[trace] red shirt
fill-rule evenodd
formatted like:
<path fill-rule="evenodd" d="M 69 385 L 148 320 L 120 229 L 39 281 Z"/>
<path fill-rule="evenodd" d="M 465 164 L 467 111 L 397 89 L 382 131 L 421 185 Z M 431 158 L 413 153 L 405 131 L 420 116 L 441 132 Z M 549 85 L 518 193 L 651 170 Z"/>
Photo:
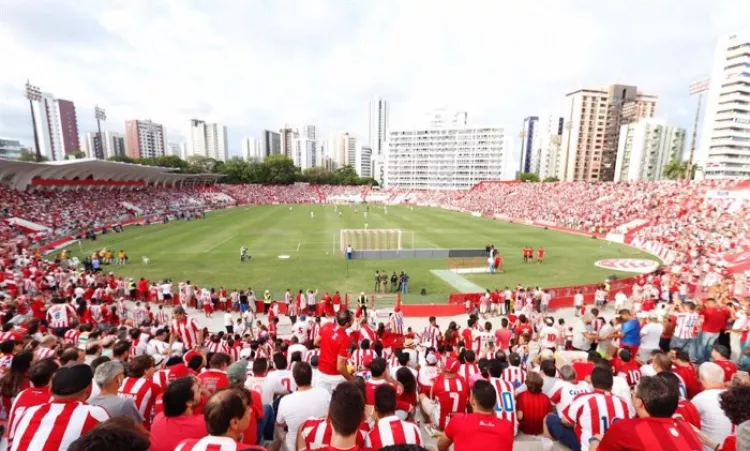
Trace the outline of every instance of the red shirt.
<path fill-rule="evenodd" d="M 468 395 L 468 384 L 462 377 L 448 378 L 443 374 L 439 374 L 433 382 L 433 396 L 438 402 L 440 406 L 440 410 L 439 429 L 444 430 L 447 424 L 447 420 L 451 415 L 465 412 Z"/>
<path fill-rule="evenodd" d="M 601 442 L 598 449 L 602 451 L 611 451 L 626 450 L 630 451 L 645 450 L 652 451 L 656 450 L 665 451 L 703 451 L 703 446 L 700 440 L 689 424 L 685 421 L 668 418 L 648 418 L 625 419 L 613 422 Z"/>
<path fill-rule="evenodd" d="M 591 375 L 594 367 L 594 362 L 573 362 L 572 366 L 576 373 L 576 380 L 580 382 L 581 381 L 585 380 L 586 377 Z"/>
<path fill-rule="evenodd" d="M 685 366 L 677 365 L 673 365 L 673 372 L 681 377 L 685 383 L 688 397 L 690 399 L 702 391 L 702 386 L 697 377 L 697 372 L 693 364 L 689 364 Z"/>
<path fill-rule="evenodd" d="M 622 362 L 620 359 L 615 367 L 617 374 L 623 374 L 625 377 L 631 389 L 635 387 L 640 380 L 641 376 L 640 366 L 637 361 L 631 360 L 628 362 Z"/>
<path fill-rule="evenodd" d="M 155 418 L 151 430 L 150 438 L 151 444 L 150 451 L 174 451 L 175 447 L 184 440 L 189 439 L 199 439 L 208 435 L 203 415 L 182 415 L 175 417 L 167 417 L 161 412 Z"/>
<path fill-rule="evenodd" d="M 328 323 L 321 328 L 320 335 L 321 339 L 320 344 L 319 369 L 320 372 L 327 375 L 338 375 L 340 374 L 337 368 L 338 357 L 347 357 L 348 353 L 348 349 L 351 342 L 344 329 L 332 323 Z"/>
<path fill-rule="evenodd" d="M 8 416 L 6 434 L 9 440 L 9 449 L 13 438 L 15 429 L 26 410 L 31 407 L 44 404 L 50 401 L 50 394 L 49 387 L 41 387 L 39 388 L 33 387 L 21 391 L 16 397 Z"/>
<path fill-rule="evenodd" d="M 677 408 L 674 413 L 673 417 L 680 415 L 686 421 L 700 429 L 701 423 L 700 415 L 695 406 L 689 401 L 684 399 L 680 399 Z"/>
<path fill-rule="evenodd" d="M 711 308 L 707 308 L 701 311 L 700 315 L 704 317 L 703 330 L 704 332 L 713 333 L 718 333 L 725 328 L 730 317 L 730 313 L 728 309 L 721 307 L 715 307 Z"/>
<path fill-rule="evenodd" d="M 519 324 L 515 331 L 516 335 L 531 334 L 532 332 L 532 327 L 527 323 L 522 323 L 524 324 Z"/>
<path fill-rule="evenodd" d="M 517 396 L 516 403 L 516 409 L 518 413 L 523 412 L 523 418 L 519 420 L 519 429 L 526 434 L 531 435 L 538 435 L 543 433 L 543 423 L 545 416 L 550 412 L 551 402 L 549 397 L 542 393 L 532 393 L 525 391 Z"/>
<path fill-rule="evenodd" d="M 720 449 L 720 451 L 737 451 L 737 440 L 736 435 L 733 434 L 726 437 Z"/>
<path fill-rule="evenodd" d="M 727 360 L 716 360 L 712 362 L 720 366 L 724 371 L 724 381 L 727 382 L 731 381 L 732 377 L 737 371 L 737 367 L 735 363 L 731 361 Z"/>
<path fill-rule="evenodd" d="M 249 426 L 243 435 L 242 443 L 249 445 L 255 445 L 257 441 L 257 434 L 258 422 L 264 417 L 264 410 L 261 399 L 261 395 L 256 392 L 250 392 L 251 400 L 251 410 Z"/>
<path fill-rule="evenodd" d="M 226 373 L 219 370 L 211 369 L 205 371 L 198 375 L 203 387 L 211 394 L 216 393 L 214 392 L 230 387 Z"/>
<path fill-rule="evenodd" d="M 496 348 L 503 350 L 509 350 L 509 344 L 511 337 L 511 332 L 509 329 L 505 329 L 501 328 L 501 329 L 496 330 L 495 334 L 496 342 Z"/>
<path fill-rule="evenodd" d="M 501 420 L 493 415 L 475 414 L 460 414 L 453 416 L 445 430 L 445 436 L 452 441 L 454 451 L 473 451 L 477 450 L 488 451 L 503 451 L 513 449 L 514 427 L 512 423 L 506 420 Z"/>

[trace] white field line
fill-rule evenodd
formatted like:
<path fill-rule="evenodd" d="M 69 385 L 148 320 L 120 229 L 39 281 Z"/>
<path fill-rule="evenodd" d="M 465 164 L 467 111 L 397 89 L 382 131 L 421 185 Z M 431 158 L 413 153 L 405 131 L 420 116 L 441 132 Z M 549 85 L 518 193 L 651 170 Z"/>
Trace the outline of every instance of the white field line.
<path fill-rule="evenodd" d="M 301 244 L 301 242 L 298 242 L 298 245 L 296 251 L 299 252 Z"/>
<path fill-rule="evenodd" d="M 235 234 L 220 242 L 215 245 L 212 246 L 205 250 L 204 253 L 205 253 L 209 252 L 222 244 L 226 243 L 227 242 L 237 236 L 237 234 Z"/>

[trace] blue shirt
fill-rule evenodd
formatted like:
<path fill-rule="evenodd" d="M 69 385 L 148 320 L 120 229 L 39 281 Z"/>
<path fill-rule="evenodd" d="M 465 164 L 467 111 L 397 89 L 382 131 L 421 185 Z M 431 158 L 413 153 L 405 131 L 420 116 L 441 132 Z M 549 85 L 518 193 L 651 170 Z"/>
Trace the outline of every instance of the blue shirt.
<path fill-rule="evenodd" d="M 624 336 L 620 342 L 625 345 L 636 346 L 640 346 L 640 324 L 639 320 L 635 318 L 632 318 L 624 323 L 623 324 L 621 330 Z"/>

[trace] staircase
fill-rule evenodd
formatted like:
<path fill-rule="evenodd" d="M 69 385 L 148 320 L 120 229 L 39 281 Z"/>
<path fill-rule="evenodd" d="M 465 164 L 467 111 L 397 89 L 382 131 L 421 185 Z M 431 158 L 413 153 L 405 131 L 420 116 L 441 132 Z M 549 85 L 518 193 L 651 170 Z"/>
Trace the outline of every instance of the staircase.
<path fill-rule="evenodd" d="M 318 198 L 321 203 L 325 203 L 327 199 L 327 197 L 320 188 L 318 184 L 313 185 L 313 186 L 318 196 Z"/>
<path fill-rule="evenodd" d="M 143 214 L 143 210 L 129 202 L 124 201 L 120 204 L 128 210 L 135 213 L 139 215 Z"/>

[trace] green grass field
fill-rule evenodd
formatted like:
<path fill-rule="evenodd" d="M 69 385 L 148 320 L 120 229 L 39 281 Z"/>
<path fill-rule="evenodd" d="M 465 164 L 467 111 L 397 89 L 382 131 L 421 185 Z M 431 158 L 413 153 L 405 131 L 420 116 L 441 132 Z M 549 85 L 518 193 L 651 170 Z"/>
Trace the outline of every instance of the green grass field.
<path fill-rule="evenodd" d="M 257 294 L 268 288 L 279 299 L 285 289 L 316 289 L 321 292 L 338 290 L 344 293 L 372 292 L 375 270 L 406 272 L 410 275 L 410 294 L 405 297 L 405 302 L 440 302 L 447 299 L 447 293 L 460 291 L 429 271 L 449 268 L 448 259 L 412 259 L 353 261 L 348 264 L 339 250 L 339 230 L 345 228 L 364 228 L 363 205 L 357 214 L 350 206 L 338 206 L 344 215 L 340 218 L 332 205 L 296 205 L 292 208 L 283 206 L 242 207 L 208 213 L 205 220 L 126 228 L 123 234 L 107 234 L 94 241 L 82 241 L 82 253 L 77 245 L 70 248 L 74 255 L 90 254 L 93 250 L 105 247 L 114 251 L 124 248 L 131 260 L 126 266 L 109 265 L 105 269 L 127 277 L 146 277 L 152 280 L 167 278 L 177 281 L 190 280 L 202 286 L 237 288 L 253 287 Z M 590 238 L 550 230 L 474 217 L 467 214 L 423 207 L 389 207 L 386 215 L 381 205 L 369 207 L 368 225 L 372 229 L 383 228 L 403 230 L 403 248 L 482 248 L 489 243 L 496 244 L 504 258 L 504 273 L 464 275 L 471 282 L 487 288 L 510 286 L 517 284 L 546 287 L 600 282 L 615 271 L 596 268 L 592 263 L 603 258 L 632 257 L 654 258 L 632 248 Z M 527 245 L 537 249 L 541 244 L 548 252 L 542 265 L 522 263 L 521 249 Z M 248 247 L 253 259 L 249 262 L 239 263 L 239 249 L 243 244 Z M 142 256 L 150 257 L 150 265 L 142 265 Z M 428 296 L 418 295 L 421 288 L 426 288 Z M 288 260 L 279 259 L 278 255 L 290 255 Z"/>

